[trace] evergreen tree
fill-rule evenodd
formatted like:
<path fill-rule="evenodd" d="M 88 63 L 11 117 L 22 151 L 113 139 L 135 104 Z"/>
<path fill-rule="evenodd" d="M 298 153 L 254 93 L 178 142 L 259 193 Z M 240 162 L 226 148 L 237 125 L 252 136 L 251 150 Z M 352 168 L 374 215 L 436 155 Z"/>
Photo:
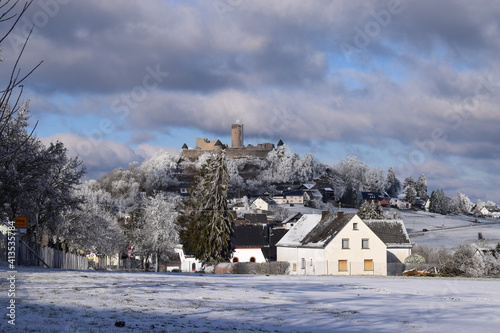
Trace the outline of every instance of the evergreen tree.
<path fill-rule="evenodd" d="M 180 226 L 180 240 L 187 250 L 194 254 L 196 258 L 204 262 L 215 262 L 226 261 L 231 258 L 233 250 L 231 238 L 233 232 L 232 223 L 232 216 L 229 211 L 227 199 L 227 188 L 229 181 L 229 175 L 226 165 L 224 152 L 220 154 L 211 156 L 202 167 L 199 175 L 195 181 L 195 185 L 192 190 L 189 198 L 184 201 L 183 206 L 178 222 Z"/>
<path fill-rule="evenodd" d="M 447 214 L 448 210 L 448 201 L 442 189 L 440 189 L 432 192 L 431 194 L 429 206 L 429 211 L 432 212 L 442 214 Z"/>
<path fill-rule="evenodd" d="M 416 195 L 422 199 L 423 200 L 427 199 L 428 195 L 427 194 L 428 189 L 427 188 L 427 183 L 425 175 L 421 174 L 423 175 L 420 175 L 416 183 L 415 184 Z"/>
<path fill-rule="evenodd" d="M 388 171 L 385 181 L 384 188 L 385 192 L 392 198 L 396 198 L 401 190 L 401 184 L 399 180 L 396 177 L 394 169 L 391 167 Z"/>
<path fill-rule="evenodd" d="M 360 207 L 357 214 L 361 219 L 383 219 L 384 217 L 383 213 L 383 209 L 379 202 L 374 202 L 364 201 Z"/>
<path fill-rule="evenodd" d="M 415 202 L 416 196 L 416 190 L 411 186 L 409 185 L 405 187 L 404 192 L 405 196 L 405 200 L 409 203 L 412 204 Z"/>
<path fill-rule="evenodd" d="M 416 185 L 416 183 L 414 179 L 410 176 L 406 178 L 405 179 L 403 184 L 403 188 L 405 188 L 409 186 L 415 189 Z"/>
<path fill-rule="evenodd" d="M 358 197 L 358 193 L 355 188 L 353 184 L 350 182 L 348 182 L 345 188 L 345 190 L 340 200 L 342 204 L 348 207 L 357 207 L 359 202 Z"/>

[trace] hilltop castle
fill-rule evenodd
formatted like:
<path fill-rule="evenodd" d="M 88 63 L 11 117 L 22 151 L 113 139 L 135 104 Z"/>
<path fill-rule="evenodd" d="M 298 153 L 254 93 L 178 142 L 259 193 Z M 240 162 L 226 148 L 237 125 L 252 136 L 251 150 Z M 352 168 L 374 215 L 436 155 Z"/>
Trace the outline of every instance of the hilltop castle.
<path fill-rule="evenodd" d="M 270 151 L 275 148 L 273 143 L 261 143 L 254 146 L 252 145 L 244 146 L 243 124 L 232 124 L 231 129 L 231 148 L 226 144 L 224 144 L 219 140 L 212 141 L 206 138 L 196 138 L 196 146 L 191 149 L 185 144 L 182 147 L 181 155 L 190 159 L 196 159 L 204 153 L 215 153 L 225 151 L 226 156 L 234 158 L 243 157 L 250 157 L 265 158 Z M 280 139 L 278 146 L 284 145 Z"/>

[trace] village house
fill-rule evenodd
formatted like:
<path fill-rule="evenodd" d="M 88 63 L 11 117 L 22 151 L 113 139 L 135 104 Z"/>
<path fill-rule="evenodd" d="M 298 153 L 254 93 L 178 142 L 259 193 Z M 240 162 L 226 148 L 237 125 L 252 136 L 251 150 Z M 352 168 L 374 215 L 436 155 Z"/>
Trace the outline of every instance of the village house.
<path fill-rule="evenodd" d="M 291 269 L 290 274 L 295 275 L 387 275 L 387 246 L 356 214 L 339 212 L 335 215 L 325 212 L 321 214 L 305 214 L 277 244 L 277 260 L 289 262 Z"/>
<path fill-rule="evenodd" d="M 390 201 L 391 199 L 387 193 L 383 192 L 361 192 L 362 197 L 363 201 L 367 201 L 371 203 L 375 202 L 376 203 L 378 202 L 381 206 L 386 207 L 390 206 Z"/>
<path fill-rule="evenodd" d="M 478 211 L 484 216 L 495 218 L 500 218 L 500 207 L 496 206 L 484 206 Z"/>
<path fill-rule="evenodd" d="M 281 195 L 276 195 L 271 198 L 279 205 L 288 205 L 292 206 L 297 205 L 303 205 L 304 203 L 304 196 L 302 191 L 298 190 L 293 190 L 295 191 L 286 191 Z"/>
<path fill-rule="evenodd" d="M 272 211 L 276 209 L 277 207 L 277 203 L 271 198 L 267 196 L 262 196 L 254 200 L 250 206 L 251 209 L 261 211 Z"/>
<path fill-rule="evenodd" d="M 266 257 L 269 252 L 269 241 L 268 230 L 265 225 L 248 225 L 244 226 L 234 226 L 233 228 L 234 232 L 232 240 L 235 249 L 231 261 L 234 262 L 254 262 L 261 263 L 266 262 Z M 266 252 L 266 255 L 263 253 Z"/>
<path fill-rule="evenodd" d="M 292 228 L 303 215 L 302 213 L 298 212 L 289 216 L 284 220 L 281 223 L 281 227 L 288 230 Z"/>
<path fill-rule="evenodd" d="M 364 220 L 365 224 L 387 245 L 387 261 L 388 275 L 400 275 L 404 270 L 404 263 L 407 257 L 411 255 L 413 245 L 406 230 L 403 220 L 397 219 L 399 220 Z"/>
<path fill-rule="evenodd" d="M 175 252 L 178 253 L 180 261 L 180 268 L 181 272 L 194 272 L 201 271 L 203 266 L 202 262 L 195 258 L 195 256 L 189 253 L 185 253 L 183 246 L 179 244 L 179 245 L 175 247 Z"/>

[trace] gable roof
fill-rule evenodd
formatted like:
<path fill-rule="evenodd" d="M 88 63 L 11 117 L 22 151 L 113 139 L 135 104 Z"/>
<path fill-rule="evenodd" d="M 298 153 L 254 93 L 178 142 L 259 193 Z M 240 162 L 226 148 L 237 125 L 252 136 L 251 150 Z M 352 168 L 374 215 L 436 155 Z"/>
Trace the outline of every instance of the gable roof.
<path fill-rule="evenodd" d="M 306 235 L 302 241 L 301 240 L 302 245 L 310 244 L 311 246 L 315 245 L 323 247 L 329 243 L 338 233 L 356 214 L 352 213 L 347 214 L 341 213 L 343 214 L 328 214 L 322 218 L 318 224 Z"/>
<path fill-rule="evenodd" d="M 278 242 L 277 246 L 292 247 L 325 247 L 338 233 L 356 214 L 354 213 L 340 213 L 338 214 L 306 214 L 301 217 L 290 231 Z"/>
<path fill-rule="evenodd" d="M 387 245 L 411 245 L 410 239 L 407 232 L 402 220 L 363 220 L 368 227 Z"/>
<path fill-rule="evenodd" d="M 277 246 L 294 247 L 298 246 L 302 246 L 301 240 L 318 224 L 322 216 L 319 214 L 304 214 L 297 222 L 292 229 L 289 230 L 277 244 Z"/>
<path fill-rule="evenodd" d="M 244 219 L 248 221 L 250 223 L 257 223 L 266 224 L 268 223 L 267 216 L 266 214 L 261 214 L 255 213 L 257 214 L 244 214 Z"/>
<path fill-rule="evenodd" d="M 234 226 L 232 240 L 233 244 L 236 248 L 261 247 L 268 247 L 267 229 L 262 226 L 254 225 L 248 225 L 246 226 Z"/>
<path fill-rule="evenodd" d="M 284 191 L 283 194 L 285 197 L 296 196 L 303 196 L 303 192 L 299 190 L 294 190 L 290 191 Z"/>
<path fill-rule="evenodd" d="M 267 196 L 260 196 L 252 202 L 252 204 L 259 199 L 263 200 L 265 202 L 270 205 L 277 205 L 277 204 L 271 197 Z"/>
<path fill-rule="evenodd" d="M 284 220 L 283 219 L 282 224 L 285 224 L 291 222 L 297 222 L 303 215 L 300 211 L 289 216 Z"/>

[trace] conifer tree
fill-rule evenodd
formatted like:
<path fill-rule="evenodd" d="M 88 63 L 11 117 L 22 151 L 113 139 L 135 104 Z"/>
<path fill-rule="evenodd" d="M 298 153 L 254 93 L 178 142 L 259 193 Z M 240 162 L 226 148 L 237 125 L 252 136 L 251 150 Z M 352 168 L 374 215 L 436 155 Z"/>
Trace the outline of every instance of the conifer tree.
<path fill-rule="evenodd" d="M 194 254 L 196 258 L 204 262 L 218 262 L 230 260 L 233 250 L 231 238 L 233 232 L 232 223 L 232 216 L 229 211 L 227 199 L 227 188 L 229 181 L 229 174 L 226 165 L 224 151 L 220 154 L 211 156 L 202 167 L 199 175 L 195 181 L 195 185 L 190 193 L 190 197 L 183 202 L 183 208 L 178 220 L 180 227 L 180 240 L 186 250 Z"/>
<path fill-rule="evenodd" d="M 391 167 L 388 171 L 385 182 L 384 190 L 386 191 L 391 198 L 397 197 L 401 189 L 401 185 L 400 181 L 396 177 L 394 169 Z"/>
<path fill-rule="evenodd" d="M 421 174 L 415 184 L 416 195 L 422 199 L 423 200 L 427 199 L 428 195 L 427 194 L 428 189 L 427 188 L 427 182 L 426 178 L 424 174 Z"/>

